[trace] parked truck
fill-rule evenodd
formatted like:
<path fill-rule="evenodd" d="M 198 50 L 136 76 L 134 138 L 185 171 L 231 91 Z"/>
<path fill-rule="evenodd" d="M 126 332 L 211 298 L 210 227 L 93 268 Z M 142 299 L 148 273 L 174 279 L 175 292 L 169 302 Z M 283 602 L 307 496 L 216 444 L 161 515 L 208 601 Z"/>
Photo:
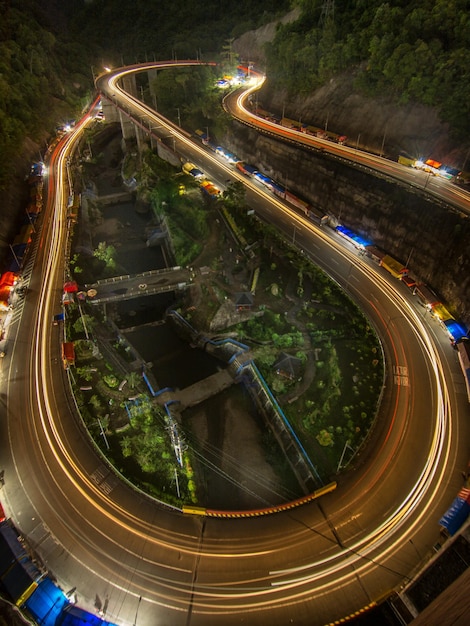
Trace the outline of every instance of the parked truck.
<path fill-rule="evenodd" d="M 409 158 L 402 155 L 399 155 L 398 159 L 398 163 L 405 166 L 410 167 L 415 167 L 416 159 Z"/>
<path fill-rule="evenodd" d="M 380 265 L 386 269 L 390 274 L 396 278 L 400 279 L 408 274 L 409 270 L 400 262 L 395 259 L 389 255 L 385 255 L 380 261 Z"/>
<path fill-rule="evenodd" d="M 75 355 L 74 346 L 73 342 L 62 342 L 62 357 L 64 369 L 68 369 L 69 366 L 75 365 Z"/>

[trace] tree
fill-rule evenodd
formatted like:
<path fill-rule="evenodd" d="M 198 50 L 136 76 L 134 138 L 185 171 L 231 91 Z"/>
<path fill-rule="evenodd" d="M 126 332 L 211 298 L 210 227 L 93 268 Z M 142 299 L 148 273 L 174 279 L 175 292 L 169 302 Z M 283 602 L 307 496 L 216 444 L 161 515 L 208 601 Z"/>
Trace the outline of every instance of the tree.
<path fill-rule="evenodd" d="M 77 318 L 73 325 L 73 329 L 78 335 L 86 331 L 91 333 L 96 324 L 96 318 L 87 314 L 83 314 Z"/>
<path fill-rule="evenodd" d="M 139 383 L 142 377 L 137 374 L 137 373 L 133 371 L 128 374 L 127 379 L 128 384 L 131 389 L 134 389 Z"/>
<path fill-rule="evenodd" d="M 243 209 L 246 205 L 246 189 L 241 181 L 233 181 L 228 185 L 226 189 L 223 193 L 223 199 L 226 204 L 228 208 Z"/>
<path fill-rule="evenodd" d="M 107 268 L 111 269 L 115 269 L 116 265 L 115 258 L 116 253 L 116 249 L 112 246 L 107 246 L 106 242 L 103 241 L 98 244 L 98 247 L 94 250 L 93 255 L 100 260 L 104 261 Z"/>

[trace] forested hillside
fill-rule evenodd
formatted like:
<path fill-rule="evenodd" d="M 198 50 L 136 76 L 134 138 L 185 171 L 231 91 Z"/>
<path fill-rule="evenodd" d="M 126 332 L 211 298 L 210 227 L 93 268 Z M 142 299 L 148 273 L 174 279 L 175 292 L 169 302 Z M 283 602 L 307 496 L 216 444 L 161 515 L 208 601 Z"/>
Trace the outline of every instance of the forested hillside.
<path fill-rule="evenodd" d="M 292 7 L 299 8 L 300 18 L 291 23 L 278 24 L 275 39 L 265 46 L 266 66 L 271 90 L 281 90 L 293 98 L 310 94 L 346 73 L 354 77 L 353 88 L 363 96 L 372 98 L 386 95 L 398 105 L 417 103 L 434 107 L 443 121 L 448 123 L 454 138 L 465 147 L 470 141 L 470 72 L 468 58 L 470 47 L 470 0 L 393 0 L 387 3 L 376 0 L 281 0 L 256 2 L 229 0 L 222 5 L 214 0 L 202 3 L 185 0 L 161 0 L 157 3 L 144 0 L 98 0 L 64 3 L 57 0 L 0 0 L 0 189 L 5 188 L 26 137 L 38 142 L 66 117 L 81 109 L 92 89 L 92 72 L 100 70 L 103 64 L 122 64 L 147 59 L 213 57 L 222 52 L 231 57 L 230 42 L 244 32 L 279 19 Z"/>
<path fill-rule="evenodd" d="M 266 45 L 267 75 L 280 88 L 286 88 L 289 94 L 308 94 L 328 82 L 331 78 L 354 68 L 356 72 L 355 87 L 364 94 L 374 97 L 385 94 L 393 97 L 398 104 L 414 102 L 437 107 L 442 119 L 450 124 L 451 132 L 465 143 L 470 135 L 470 0 L 393 0 L 389 2 L 378 0 L 298 0 L 294 3 L 300 7 L 301 15 L 297 21 L 279 26 L 274 41 Z"/>
<path fill-rule="evenodd" d="M 21 0 L 0 1 L 0 190 L 8 184 L 17 155 L 21 153 L 26 136 L 35 142 L 40 142 L 60 121 L 60 116 L 70 116 L 72 110 L 79 108 L 83 97 L 91 86 L 91 75 L 84 48 L 52 29 L 46 15 L 40 10 L 38 2 Z M 83 75 L 88 67 L 89 76 Z"/>
<path fill-rule="evenodd" d="M 162 0 L 152 2 L 147 0 L 93 0 L 89 2 L 75 2 L 68 10 L 73 17 L 70 24 L 76 36 L 85 42 L 99 45 L 105 54 L 111 54 L 115 63 L 149 59 L 192 58 L 203 55 L 217 55 L 228 40 L 281 16 L 290 9 L 291 0 L 223 0 L 207 0 L 203 2 L 192 0 Z"/>
<path fill-rule="evenodd" d="M 22 153 L 26 137 L 40 144 L 56 125 L 77 114 L 88 100 L 93 87 L 93 72 L 101 71 L 103 64 L 131 63 L 147 59 L 192 58 L 202 55 L 216 55 L 234 37 L 251 28 L 255 28 L 289 9 L 289 0 L 251 2 L 247 0 L 228 0 L 222 4 L 213 0 L 203 3 L 186 0 L 161 0 L 154 2 L 139 0 L 103 0 L 64 2 L 60 0 L 0 0 L 0 191 L 6 188 L 16 167 L 15 158 Z"/>

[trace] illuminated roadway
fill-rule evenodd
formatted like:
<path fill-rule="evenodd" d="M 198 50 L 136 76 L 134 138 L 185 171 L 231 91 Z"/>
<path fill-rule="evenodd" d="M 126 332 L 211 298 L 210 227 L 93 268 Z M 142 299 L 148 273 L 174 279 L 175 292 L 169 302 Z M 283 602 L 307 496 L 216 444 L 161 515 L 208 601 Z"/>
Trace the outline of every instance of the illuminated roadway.
<path fill-rule="evenodd" d="M 118 88 L 119 71 L 97 80 L 100 91 L 117 105 L 139 117 L 143 126 L 155 123 L 174 133 L 178 153 L 195 161 L 220 184 L 236 179 L 247 183 L 248 204 L 294 239 L 298 245 L 351 293 L 374 324 L 383 340 L 388 369 L 377 427 L 370 444 L 374 453 L 360 460 L 355 469 L 339 477 L 337 490 L 310 504 L 275 515 L 230 519 L 190 516 L 157 503 L 116 478 L 89 443 L 76 415 L 60 360 L 59 329 L 50 322 L 60 306 L 67 222 L 65 215 L 68 193 L 66 160 L 90 118 L 86 116 L 51 156 L 48 199 L 29 292 L 10 331 L 8 353 L 2 363 L 2 388 L 7 420 L 2 420 L 2 455 L 6 473 L 2 497 L 16 522 L 65 591 L 76 587 L 79 605 L 90 610 L 103 607 L 107 619 L 120 625 L 157 626 L 248 624 L 326 624 L 379 600 L 408 580 L 430 555 L 438 537 L 438 521 L 461 485 L 460 470 L 467 465 L 468 407 L 456 356 L 438 323 L 429 320 L 403 285 L 344 243 L 329 229 L 322 230 L 305 221 L 257 185 L 187 138 L 185 133 Z"/>
<path fill-rule="evenodd" d="M 417 191 L 433 197 L 451 205 L 470 215 L 470 193 L 450 182 L 446 179 L 421 170 L 405 166 L 397 162 L 363 151 L 281 126 L 253 114 L 246 106 L 247 99 L 252 93 L 259 89 L 264 81 L 264 76 L 255 73 L 257 78 L 249 88 L 242 88 L 229 93 L 224 100 L 224 108 L 235 118 L 262 133 L 282 139 L 291 143 L 300 144 L 313 149 L 318 153 L 328 154 L 351 165 L 412 187 Z"/>

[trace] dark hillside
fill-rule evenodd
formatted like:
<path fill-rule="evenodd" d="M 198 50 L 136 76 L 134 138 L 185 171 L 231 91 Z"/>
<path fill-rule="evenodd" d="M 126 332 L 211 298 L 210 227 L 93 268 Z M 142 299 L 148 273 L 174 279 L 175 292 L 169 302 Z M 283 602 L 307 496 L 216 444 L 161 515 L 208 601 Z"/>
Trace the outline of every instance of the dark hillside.
<path fill-rule="evenodd" d="M 437 108 L 443 121 L 448 124 L 452 134 L 461 140 L 468 139 L 470 132 L 470 73 L 468 59 L 470 44 L 470 16 L 468 0 L 416 0 L 412 3 L 396 1 L 384 3 L 379 0 L 326 3 L 321 0 L 300 0 L 301 14 L 297 21 L 279 27 L 274 40 L 266 46 L 267 72 L 273 82 L 287 90 L 289 94 L 308 94 L 344 72 L 354 69 L 356 89 L 371 97 L 388 95 L 399 105 L 413 102 Z"/>
<path fill-rule="evenodd" d="M 241 158 L 254 164 L 269 176 L 281 181 L 286 188 L 333 216 L 370 241 L 386 250 L 409 267 L 414 277 L 432 286 L 449 306 L 453 313 L 468 325 L 470 321 L 470 258 L 468 244 L 470 237 L 470 220 L 465 216 L 437 203 L 410 189 L 371 175 L 341 162 L 307 150 L 290 146 L 265 136 L 234 122 L 234 132 L 223 140 Z"/>
<path fill-rule="evenodd" d="M 61 33 L 58 23 L 52 24 L 38 2 L 34 0 L 12 0 L 0 3 L 0 225 L 3 236 L 0 241 L 0 260 L 15 229 L 16 219 L 27 191 L 22 184 L 31 162 L 40 159 L 46 144 L 57 125 L 73 118 L 76 111 L 82 108 L 86 94 L 91 90 L 91 74 L 85 51 L 81 46 L 69 41 Z"/>
<path fill-rule="evenodd" d="M 203 3 L 185 0 L 162 0 L 158 2 L 118 0 L 111 3 L 106 0 L 95 0 L 77 5 L 72 25 L 77 38 L 94 46 L 98 46 L 117 63 L 148 59 L 189 58 L 210 54 L 218 54 L 229 39 L 238 36 L 247 30 L 256 28 L 289 10 L 290 4 L 288 0 L 253 2 L 249 0 L 226 0 L 222 3 L 215 0 L 209 0 Z"/>
<path fill-rule="evenodd" d="M 433 158 L 460 170 L 470 170 L 470 76 L 467 62 L 470 50 L 470 6 L 468 0 L 445 3 L 439 1 L 406 3 L 395 0 L 382 6 L 381 1 L 324 3 L 319 0 L 297 2 L 298 8 L 282 21 L 245 33 L 232 46 L 241 58 L 253 60 L 267 73 L 267 81 L 258 95 L 259 105 L 279 116 L 286 116 L 348 137 L 348 145 L 370 150 L 395 160 L 400 153 L 415 158 Z M 322 11 L 328 3 L 334 10 L 329 16 Z"/>

